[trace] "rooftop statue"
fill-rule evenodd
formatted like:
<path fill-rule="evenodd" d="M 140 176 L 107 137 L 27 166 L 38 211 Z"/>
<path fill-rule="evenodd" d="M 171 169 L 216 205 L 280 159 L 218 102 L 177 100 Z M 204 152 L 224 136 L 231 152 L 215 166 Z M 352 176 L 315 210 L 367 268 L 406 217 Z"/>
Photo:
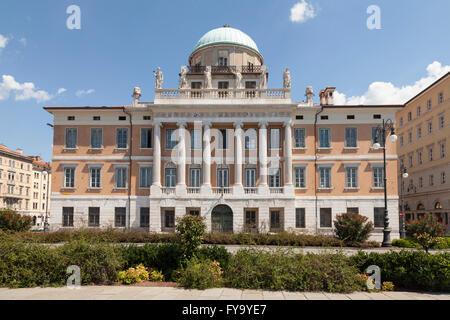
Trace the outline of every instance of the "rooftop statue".
<path fill-rule="evenodd" d="M 182 89 L 187 89 L 188 87 L 188 83 L 186 75 L 187 75 L 188 71 L 188 70 L 187 66 L 182 66 L 181 69 L 180 80 L 180 84 L 179 88 Z"/>
<path fill-rule="evenodd" d="M 132 97 L 133 96 L 137 101 L 141 96 L 141 91 L 140 87 L 136 86 L 135 88 L 134 86 L 133 93 Z"/>
<path fill-rule="evenodd" d="M 286 89 L 290 89 L 291 87 L 291 81 L 290 72 L 288 68 L 287 67 L 283 74 L 283 88 Z"/>
<path fill-rule="evenodd" d="M 267 67 L 264 65 L 261 66 L 260 84 L 260 88 L 262 89 L 266 89 L 267 87 L 267 76 L 266 78 L 267 71 Z"/>
<path fill-rule="evenodd" d="M 242 81 L 242 76 L 241 72 L 236 70 L 237 71 L 233 72 L 236 77 L 235 88 L 237 89 L 241 89 L 243 88 Z"/>
<path fill-rule="evenodd" d="M 155 89 L 162 89 L 163 79 L 163 74 L 160 69 L 160 67 L 158 67 L 157 70 L 157 72 L 153 71 L 153 73 L 155 77 L 156 78 Z"/>
<path fill-rule="evenodd" d="M 211 66 L 206 66 L 205 73 L 205 85 L 206 89 L 211 89 L 212 87 L 212 83 L 211 70 Z"/>

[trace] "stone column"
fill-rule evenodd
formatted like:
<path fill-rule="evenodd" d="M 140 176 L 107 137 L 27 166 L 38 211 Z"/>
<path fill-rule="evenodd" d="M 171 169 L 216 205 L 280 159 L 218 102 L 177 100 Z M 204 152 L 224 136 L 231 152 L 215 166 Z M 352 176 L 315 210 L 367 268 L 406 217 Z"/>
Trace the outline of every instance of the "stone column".
<path fill-rule="evenodd" d="M 153 152 L 152 178 L 151 195 L 161 194 L 161 132 L 162 122 L 155 122 L 153 128 L 154 135 Z"/>
<path fill-rule="evenodd" d="M 267 178 L 268 180 L 267 172 L 268 174 L 267 163 L 267 127 L 268 123 L 265 121 L 259 123 L 259 153 L 260 171 L 259 194 L 265 194 L 269 192 L 268 187 Z"/>
<path fill-rule="evenodd" d="M 242 139 L 243 135 L 242 122 L 234 122 L 235 132 L 235 143 L 234 158 L 235 180 L 233 191 L 233 194 L 243 194 L 244 192 L 242 181 L 243 181 L 243 168 L 242 170 L 243 164 L 243 146 Z"/>
<path fill-rule="evenodd" d="M 201 194 L 212 194 L 211 183 L 211 122 L 203 122 L 204 129 L 203 134 L 203 150 L 202 169 L 203 169 L 202 173 L 203 177 L 202 178 L 203 182 L 201 188 Z"/>
<path fill-rule="evenodd" d="M 177 161 L 177 180 L 176 193 L 178 194 L 186 192 L 186 122 L 177 122 L 178 128 Z"/>
<path fill-rule="evenodd" d="M 292 161 L 292 125 L 291 121 L 288 121 L 284 123 L 285 131 L 285 186 L 288 187 L 293 187 L 293 182 Z"/>

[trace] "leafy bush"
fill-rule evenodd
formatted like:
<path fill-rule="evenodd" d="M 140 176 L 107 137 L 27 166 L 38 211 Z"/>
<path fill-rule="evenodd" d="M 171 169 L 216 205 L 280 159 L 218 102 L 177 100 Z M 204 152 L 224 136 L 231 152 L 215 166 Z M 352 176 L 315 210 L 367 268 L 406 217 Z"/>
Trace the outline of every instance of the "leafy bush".
<path fill-rule="evenodd" d="M 420 234 L 415 233 L 414 236 L 416 242 L 428 253 L 430 248 L 431 248 L 440 244 L 441 242 L 440 238 L 431 236 L 431 235 L 425 232 Z"/>
<path fill-rule="evenodd" d="M 394 284 L 392 282 L 388 282 L 386 281 L 382 283 L 382 291 L 394 291 Z"/>
<path fill-rule="evenodd" d="M 349 257 L 351 263 L 364 273 L 367 267 L 371 265 L 376 265 L 380 267 L 382 281 L 389 281 L 394 283 L 399 287 L 416 290 L 443 291 L 450 291 L 450 253 L 430 254 L 419 251 L 411 251 L 403 250 L 399 252 L 391 251 L 387 253 L 366 253 L 361 251 L 356 255 Z"/>
<path fill-rule="evenodd" d="M 290 251 L 277 250 L 276 252 L 271 253 L 254 250 L 239 250 L 236 255 L 232 256 L 228 267 L 225 272 L 226 285 L 233 288 L 250 289 L 305 291 L 349 292 L 357 290 L 362 290 L 364 282 L 358 275 L 357 269 L 349 264 L 347 258 L 342 254 L 321 254 L 317 255 L 311 254 L 304 255 L 294 254 Z"/>
<path fill-rule="evenodd" d="M 192 258 L 198 250 L 198 248 L 202 243 L 204 235 L 206 229 L 206 225 L 203 218 L 198 216 L 186 215 L 181 218 L 177 218 L 177 222 L 176 229 L 178 233 L 182 248 L 183 252 L 183 256 L 184 262 Z"/>
<path fill-rule="evenodd" d="M 31 228 L 32 222 L 32 218 L 29 216 L 23 216 L 10 209 L 0 209 L 0 230 L 9 230 L 17 232 L 27 231 Z"/>
<path fill-rule="evenodd" d="M 374 229 L 374 226 L 372 222 L 367 222 L 368 218 L 357 213 L 347 213 L 337 216 L 334 222 L 336 236 L 341 240 L 345 242 L 365 242 L 369 238 L 370 234 Z"/>
<path fill-rule="evenodd" d="M 147 269 L 141 264 L 134 268 L 132 267 L 124 271 L 119 271 L 118 274 L 118 280 L 123 283 L 126 284 L 131 284 L 149 280 L 149 273 Z"/>
<path fill-rule="evenodd" d="M 392 241 L 392 245 L 396 247 L 407 248 L 420 248 L 420 245 L 413 239 L 393 239 Z"/>
<path fill-rule="evenodd" d="M 208 260 L 215 261 L 219 262 L 221 267 L 224 269 L 226 269 L 229 263 L 231 256 L 231 255 L 226 248 L 217 246 L 218 245 L 211 245 L 213 246 L 204 247 L 199 250 L 197 254 L 197 257 L 201 260 Z"/>
<path fill-rule="evenodd" d="M 183 287 L 188 288 L 193 288 L 203 290 L 208 288 L 212 288 L 221 287 L 223 282 L 222 275 L 222 270 L 219 263 L 217 261 L 205 260 L 200 260 L 195 257 L 188 261 L 186 267 L 181 270 L 179 278 L 177 279 L 179 284 Z"/>
<path fill-rule="evenodd" d="M 160 282 L 164 281 L 164 276 L 161 271 L 155 270 L 150 270 L 149 275 L 149 281 L 156 282 Z"/>
<path fill-rule="evenodd" d="M 166 279 L 173 279 L 173 272 L 181 267 L 182 252 L 183 253 L 180 244 L 176 243 L 173 244 L 148 244 L 141 246 L 132 245 L 123 247 L 122 252 L 126 262 L 126 267 L 133 267 L 142 263 L 145 267 L 154 269 L 161 270 Z"/>
<path fill-rule="evenodd" d="M 407 226 L 406 232 L 408 237 L 413 238 L 415 234 L 422 234 L 426 233 L 434 237 L 440 236 L 444 234 L 445 230 L 444 226 L 438 219 L 434 214 L 426 214 L 425 216 L 421 217 L 417 220 L 410 221 Z"/>

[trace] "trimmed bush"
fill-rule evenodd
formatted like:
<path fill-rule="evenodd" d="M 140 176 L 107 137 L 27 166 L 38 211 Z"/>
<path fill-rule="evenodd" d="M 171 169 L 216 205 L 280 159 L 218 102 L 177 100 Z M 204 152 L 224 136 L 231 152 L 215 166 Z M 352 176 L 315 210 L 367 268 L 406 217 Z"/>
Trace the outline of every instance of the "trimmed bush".
<path fill-rule="evenodd" d="M 445 227 L 438 219 L 434 214 L 426 214 L 425 216 L 421 217 L 417 220 L 410 221 L 407 226 L 407 236 L 411 238 L 416 237 L 413 235 L 418 234 L 416 235 L 427 233 L 433 237 L 437 237 L 443 235 L 445 231 Z"/>
<path fill-rule="evenodd" d="M 23 216 L 10 209 L 0 209 L 0 229 L 6 231 L 13 231 L 18 232 L 27 231 L 31 229 L 32 223 L 32 218 L 29 216 Z"/>
<path fill-rule="evenodd" d="M 190 215 L 186 215 L 181 218 L 177 218 L 177 222 L 176 229 L 179 235 L 179 239 L 182 247 L 183 253 L 183 260 L 187 261 L 193 257 L 197 252 L 199 247 L 202 243 L 204 235 L 206 229 L 205 218 L 197 216 Z"/>
<path fill-rule="evenodd" d="M 222 287 L 223 280 L 222 277 L 222 270 L 219 263 L 217 261 L 205 260 L 200 260 L 195 257 L 188 261 L 186 267 L 180 271 L 180 275 L 177 281 L 179 285 L 185 288 L 193 288 L 203 290 L 209 288 L 215 288 Z"/>
<path fill-rule="evenodd" d="M 368 218 L 357 213 L 347 213 L 337 216 L 334 222 L 336 236 L 341 240 L 345 242 L 365 242 L 369 238 L 370 234 L 374 229 L 374 226 L 372 222 L 367 222 Z"/>
<path fill-rule="evenodd" d="M 126 270 L 118 272 L 118 280 L 123 283 L 126 284 L 131 284 L 149 280 L 149 273 L 147 269 L 141 264 L 135 268 L 131 267 Z"/>
<path fill-rule="evenodd" d="M 207 260 L 216 261 L 220 263 L 220 265 L 223 269 L 227 268 L 232 255 L 228 251 L 226 248 L 217 246 L 218 245 L 211 245 L 213 246 L 204 247 L 202 248 L 198 251 L 196 256 L 201 260 Z"/>
<path fill-rule="evenodd" d="M 224 278 L 228 287 L 243 289 L 255 289 L 301 291 L 349 292 L 362 290 L 364 285 L 363 279 L 358 276 L 358 271 L 354 266 L 350 265 L 347 258 L 342 254 L 322 254 L 316 255 L 310 254 L 304 255 L 294 254 L 290 251 L 277 250 L 273 253 L 264 252 L 256 250 L 239 250 L 236 255 L 232 256 L 228 267 L 225 271 Z"/>
<path fill-rule="evenodd" d="M 369 265 L 376 265 L 380 267 L 382 281 L 387 281 L 392 282 L 398 287 L 416 290 L 441 291 L 450 291 L 450 253 L 428 254 L 422 251 L 411 251 L 403 250 L 399 252 L 392 251 L 383 254 L 375 253 L 368 254 L 361 251 L 356 255 L 349 258 L 352 264 L 358 268 L 363 274 Z"/>

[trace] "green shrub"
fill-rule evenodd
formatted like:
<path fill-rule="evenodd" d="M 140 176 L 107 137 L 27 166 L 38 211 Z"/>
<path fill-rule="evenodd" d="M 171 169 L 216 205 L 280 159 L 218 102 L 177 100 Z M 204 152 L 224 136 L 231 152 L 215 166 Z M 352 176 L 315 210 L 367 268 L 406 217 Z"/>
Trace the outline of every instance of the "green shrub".
<path fill-rule="evenodd" d="M 232 256 L 229 265 L 224 274 L 226 285 L 233 288 L 248 289 L 282 290 L 297 291 L 318 291 L 341 292 L 349 292 L 363 289 L 364 282 L 358 275 L 357 269 L 349 264 L 347 258 L 342 254 L 322 254 L 316 255 L 310 254 L 304 255 L 294 254 L 290 251 L 278 250 L 272 253 L 255 250 L 239 250 L 236 255 Z"/>
<path fill-rule="evenodd" d="M 392 241 L 392 245 L 396 247 L 407 248 L 420 248 L 420 245 L 417 243 L 412 239 L 393 239 Z"/>
<path fill-rule="evenodd" d="M 392 282 L 388 282 L 386 281 L 382 283 L 382 291 L 394 291 L 394 284 Z"/>
<path fill-rule="evenodd" d="M 183 260 L 187 261 L 195 255 L 198 250 L 198 248 L 202 243 L 204 235 L 206 229 L 205 218 L 197 216 L 190 215 L 186 215 L 181 218 L 177 218 L 176 232 L 178 232 L 183 252 Z"/>
<path fill-rule="evenodd" d="M 393 251 L 384 254 L 376 253 L 366 253 L 361 251 L 356 255 L 350 257 L 351 263 L 360 270 L 363 274 L 369 265 L 376 265 L 380 267 L 382 281 L 394 282 L 396 286 L 406 289 L 436 291 L 450 291 L 450 253 L 428 254 L 421 251 L 411 251 L 403 250 L 399 252 Z"/>
<path fill-rule="evenodd" d="M 29 216 L 23 216 L 10 209 L 0 209 L 0 229 L 5 231 L 9 230 L 17 232 L 27 231 L 31 228 L 32 224 L 32 218 Z"/>
<path fill-rule="evenodd" d="M 122 251 L 124 258 L 126 261 L 126 267 L 133 267 L 142 263 L 145 267 L 154 269 L 161 270 L 165 278 L 173 280 L 173 272 L 181 267 L 182 249 L 179 243 L 174 243 L 172 244 L 148 244 L 141 246 L 132 245 L 123 247 Z"/>
<path fill-rule="evenodd" d="M 433 237 L 437 237 L 443 235 L 445 230 L 444 226 L 438 219 L 434 214 L 426 214 L 425 216 L 421 217 L 417 220 L 410 221 L 407 226 L 407 236 L 414 239 L 414 234 L 422 234 L 427 233 Z"/>
<path fill-rule="evenodd" d="M 215 245 L 204 247 L 198 251 L 197 256 L 200 260 L 207 260 L 216 261 L 220 263 L 220 265 L 223 269 L 227 268 L 228 265 L 231 257 L 231 255 L 226 248 Z"/>
<path fill-rule="evenodd" d="M 368 218 L 357 213 L 347 213 L 337 216 L 334 222 L 336 236 L 341 240 L 345 242 L 365 242 L 369 238 L 370 234 L 374 229 L 374 226 L 372 222 L 367 222 Z"/>
<path fill-rule="evenodd" d="M 181 270 L 178 280 L 179 285 L 185 288 L 193 288 L 203 290 L 209 288 L 214 288 L 221 287 L 223 282 L 222 275 L 222 270 L 219 263 L 217 261 L 205 260 L 200 260 L 195 257 L 187 262 L 186 267 Z"/>

